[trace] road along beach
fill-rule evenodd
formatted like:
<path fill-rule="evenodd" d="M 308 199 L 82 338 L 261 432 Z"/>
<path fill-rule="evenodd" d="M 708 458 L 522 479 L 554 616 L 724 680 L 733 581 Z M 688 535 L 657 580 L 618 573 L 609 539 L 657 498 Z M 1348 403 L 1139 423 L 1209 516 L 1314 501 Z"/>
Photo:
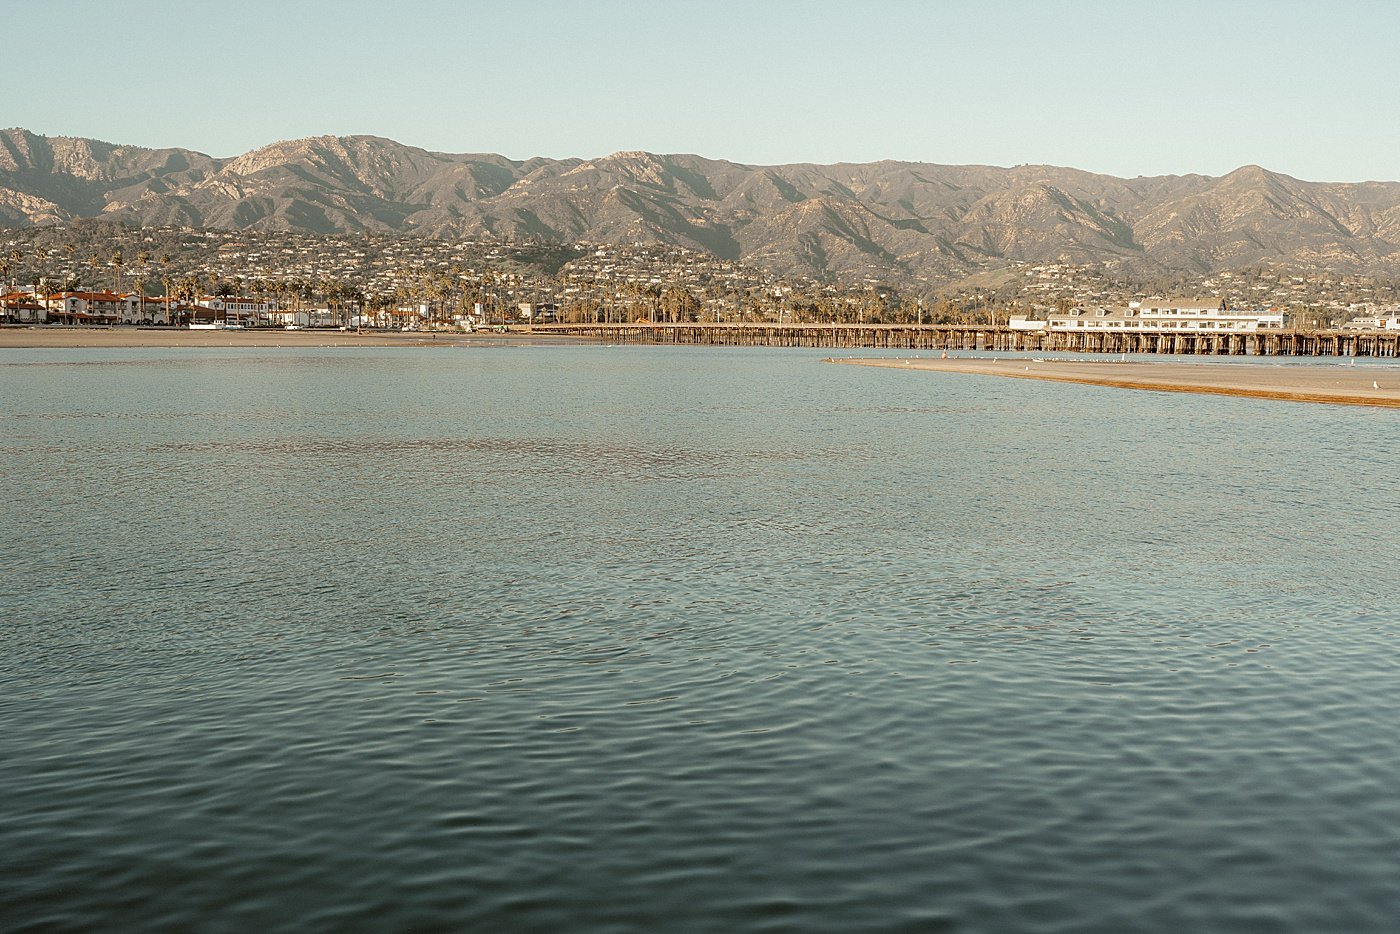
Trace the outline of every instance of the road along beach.
<path fill-rule="evenodd" d="M 1348 365 L 1291 366 L 1287 365 L 1130 362 L 1010 358 L 888 358 L 828 358 L 834 363 L 986 376 L 996 376 L 1155 391 L 1200 393 L 1318 403 L 1400 407 L 1400 368 L 1356 367 Z"/>

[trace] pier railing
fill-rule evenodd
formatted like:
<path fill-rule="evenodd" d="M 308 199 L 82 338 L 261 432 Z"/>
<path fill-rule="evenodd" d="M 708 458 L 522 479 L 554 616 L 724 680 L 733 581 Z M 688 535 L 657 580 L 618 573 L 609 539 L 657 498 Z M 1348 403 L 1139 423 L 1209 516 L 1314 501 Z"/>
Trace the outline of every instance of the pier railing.
<path fill-rule="evenodd" d="M 1400 332 L 1373 332 L 1281 329 L 1252 332 L 1196 332 L 1031 331 L 1000 326 L 964 325 L 923 325 L 634 323 L 630 324 L 561 324 L 533 326 L 531 332 L 578 336 L 616 344 L 673 344 L 825 348 L 842 349 L 959 350 L 1208 355 L 1400 357 Z"/>

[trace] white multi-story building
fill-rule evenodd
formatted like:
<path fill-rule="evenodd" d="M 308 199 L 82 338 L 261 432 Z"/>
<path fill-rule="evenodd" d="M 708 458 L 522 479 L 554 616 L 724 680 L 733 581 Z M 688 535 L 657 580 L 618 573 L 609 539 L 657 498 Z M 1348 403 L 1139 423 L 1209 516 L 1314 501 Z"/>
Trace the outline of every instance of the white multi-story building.
<path fill-rule="evenodd" d="M 107 291 L 89 292 L 63 292 L 48 296 L 45 302 L 47 308 L 46 321 L 69 324 L 92 324 L 105 325 L 136 322 L 141 317 L 141 302 L 139 296 L 132 294 L 123 295 Z"/>
<path fill-rule="evenodd" d="M 1104 307 L 1078 306 L 1063 312 L 1050 314 L 1044 319 L 1032 319 L 1021 316 L 1012 318 L 1009 323 L 1013 330 L 1077 332 L 1090 330 L 1147 333 L 1253 333 L 1263 330 L 1281 330 L 1285 325 L 1286 313 L 1271 309 L 1266 311 L 1230 309 L 1224 303 L 1148 300 L 1114 308 Z"/>

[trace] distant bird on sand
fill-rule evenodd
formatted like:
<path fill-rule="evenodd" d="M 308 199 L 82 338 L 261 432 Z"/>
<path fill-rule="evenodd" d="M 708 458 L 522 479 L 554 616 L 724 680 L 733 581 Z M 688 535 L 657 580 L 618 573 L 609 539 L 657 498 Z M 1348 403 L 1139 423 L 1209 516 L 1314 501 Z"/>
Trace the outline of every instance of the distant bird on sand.
<path fill-rule="evenodd" d="M 1377 381 L 1373 380 L 1373 389 L 1379 389 L 1379 387 Z"/>

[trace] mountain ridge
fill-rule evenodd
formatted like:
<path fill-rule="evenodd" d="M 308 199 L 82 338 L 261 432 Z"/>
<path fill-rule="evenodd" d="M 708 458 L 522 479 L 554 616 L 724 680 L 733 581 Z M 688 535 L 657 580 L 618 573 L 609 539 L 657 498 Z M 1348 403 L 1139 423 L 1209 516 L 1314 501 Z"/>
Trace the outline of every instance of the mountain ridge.
<path fill-rule="evenodd" d="M 653 242 L 698 249 L 788 273 L 824 278 L 947 280 L 1016 262 L 1104 263 L 1131 272 L 1211 272 L 1261 263 L 1385 275 L 1400 275 L 1400 182 L 1312 183 L 1250 164 L 1219 177 L 1194 174 L 1121 178 L 1068 167 L 952 165 L 891 160 L 866 163 L 753 165 L 690 154 L 660 154 L 634 149 L 595 158 L 513 160 L 495 153 L 439 153 L 374 135 L 320 136 L 278 141 L 225 159 L 183 148 L 153 149 L 78 137 L 48 137 L 13 127 L 0 132 L 0 226 L 45 225 L 98 216 L 135 224 L 338 233 L 369 232 L 439 237 L 485 235 L 581 242 Z"/>

